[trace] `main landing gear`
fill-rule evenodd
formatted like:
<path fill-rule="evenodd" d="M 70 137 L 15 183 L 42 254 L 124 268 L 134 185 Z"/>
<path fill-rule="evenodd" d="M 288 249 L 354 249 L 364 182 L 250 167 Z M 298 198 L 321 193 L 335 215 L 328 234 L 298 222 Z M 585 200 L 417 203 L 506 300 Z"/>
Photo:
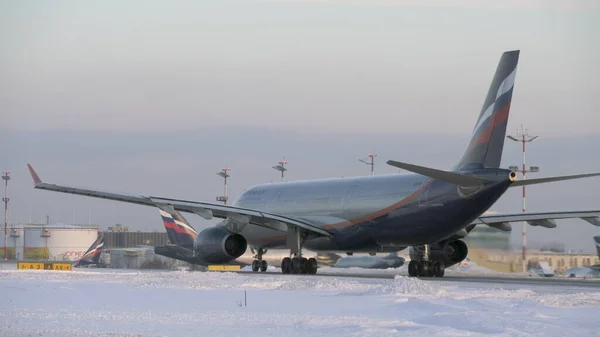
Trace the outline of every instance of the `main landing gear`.
<path fill-rule="evenodd" d="M 261 272 L 265 272 L 267 269 L 267 261 L 263 260 L 262 258 L 263 254 L 267 251 L 261 248 L 258 248 L 255 257 L 254 255 L 255 259 L 252 263 L 252 272 L 256 272 L 260 269 Z"/>
<path fill-rule="evenodd" d="M 409 277 L 443 277 L 445 270 L 445 266 L 443 261 L 429 261 L 429 245 L 424 245 L 425 249 L 425 253 L 422 260 L 412 260 L 409 262 L 408 271 Z"/>
<path fill-rule="evenodd" d="M 290 253 L 293 257 L 292 258 L 288 257 L 283 258 L 281 262 L 281 269 L 283 274 L 303 274 L 314 275 L 317 271 L 317 260 L 314 258 L 305 259 L 302 255 L 302 247 L 305 240 L 305 236 L 297 227 L 288 227 L 288 235 L 287 242 L 290 249 Z"/>
<path fill-rule="evenodd" d="M 300 256 L 296 255 L 292 258 L 287 257 L 282 259 L 281 265 L 282 273 L 285 274 L 305 274 L 312 275 L 316 274 L 317 270 L 317 262 L 315 258 L 311 258 L 307 259 Z"/>

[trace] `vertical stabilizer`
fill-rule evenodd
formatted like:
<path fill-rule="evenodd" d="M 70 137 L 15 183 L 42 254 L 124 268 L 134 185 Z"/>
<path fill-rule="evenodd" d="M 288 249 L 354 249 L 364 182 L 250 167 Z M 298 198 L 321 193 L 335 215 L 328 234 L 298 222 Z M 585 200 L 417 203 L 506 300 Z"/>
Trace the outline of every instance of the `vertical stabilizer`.
<path fill-rule="evenodd" d="M 192 247 L 195 239 L 197 235 L 197 231 L 193 228 L 181 214 L 180 212 L 176 211 L 172 214 L 166 212 L 162 210 L 159 210 L 166 230 L 169 241 L 171 244 L 188 248 Z"/>
<path fill-rule="evenodd" d="M 88 249 L 85 253 L 74 265 L 76 267 L 88 265 L 99 265 L 100 257 L 104 247 L 104 237 L 102 236 L 96 239 L 95 241 Z"/>
<path fill-rule="evenodd" d="M 500 165 L 509 113 L 510 110 L 520 50 L 506 51 L 502 55 L 493 78 L 477 122 L 473 130 L 472 137 L 460 161 L 454 169 L 486 168 L 498 168 Z"/>

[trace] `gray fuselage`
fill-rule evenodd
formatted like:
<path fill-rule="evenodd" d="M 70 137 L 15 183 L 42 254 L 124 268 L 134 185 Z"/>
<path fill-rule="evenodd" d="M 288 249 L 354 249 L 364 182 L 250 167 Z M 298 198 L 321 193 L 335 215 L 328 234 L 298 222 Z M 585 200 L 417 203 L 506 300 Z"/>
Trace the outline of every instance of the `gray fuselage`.
<path fill-rule="evenodd" d="M 433 243 L 448 237 L 467 226 L 472 221 L 488 209 L 508 188 L 508 182 L 499 178 L 508 176 L 507 170 L 497 169 L 483 169 L 472 173 L 498 179 L 496 183 L 471 191 L 458 190 L 457 186 L 416 174 L 403 174 L 286 182 L 260 185 L 251 188 L 235 199 L 234 206 L 259 210 L 304 220 L 329 230 L 333 235 L 332 239 L 320 238 L 306 241 L 304 247 L 316 251 L 355 251 L 376 252 L 397 251 L 411 245 Z M 240 232 L 253 248 L 287 248 L 285 233 L 249 224 Z"/>

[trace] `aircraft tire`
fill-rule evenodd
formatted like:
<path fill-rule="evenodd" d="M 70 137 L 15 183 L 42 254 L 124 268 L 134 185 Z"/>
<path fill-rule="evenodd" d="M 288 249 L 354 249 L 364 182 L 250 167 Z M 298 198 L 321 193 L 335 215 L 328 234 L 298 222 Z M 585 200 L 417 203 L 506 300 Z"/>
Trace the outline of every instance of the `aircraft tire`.
<path fill-rule="evenodd" d="M 292 262 L 290 258 L 288 257 L 286 257 L 282 259 L 281 265 L 281 269 L 283 274 L 290 274 L 292 270 Z"/>
<path fill-rule="evenodd" d="M 441 261 L 436 261 L 433 265 L 433 269 L 432 269 L 434 278 L 435 277 L 443 277 L 445 272 L 445 266 L 443 262 Z"/>
<path fill-rule="evenodd" d="M 292 272 L 290 273 L 295 274 L 303 274 L 305 271 L 305 264 L 303 258 L 294 258 L 293 257 L 291 266 Z"/>
<path fill-rule="evenodd" d="M 433 275 L 433 270 L 432 265 L 430 261 L 421 261 L 419 264 L 418 276 L 421 277 L 432 277 Z"/>
<path fill-rule="evenodd" d="M 260 262 L 257 260 L 253 260 L 252 265 L 252 270 L 253 272 L 257 272 L 258 271 L 260 266 Z"/>
<path fill-rule="evenodd" d="M 261 261 L 260 262 L 260 271 L 262 272 L 266 272 L 268 265 L 267 266 L 267 261 L 263 260 Z"/>
<path fill-rule="evenodd" d="M 409 277 L 414 277 L 418 276 L 418 272 L 420 267 L 418 261 L 411 260 L 409 263 L 408 268 L 408 273 Z"/>
<path fill-rule="evenodd" d="M 311 275 L 315 275 L 317 272 L 318 265 L 317 264 L 317 260 L 314 258 L 309 258 L 306 264 L 306 266 L 307 274 Z"/>

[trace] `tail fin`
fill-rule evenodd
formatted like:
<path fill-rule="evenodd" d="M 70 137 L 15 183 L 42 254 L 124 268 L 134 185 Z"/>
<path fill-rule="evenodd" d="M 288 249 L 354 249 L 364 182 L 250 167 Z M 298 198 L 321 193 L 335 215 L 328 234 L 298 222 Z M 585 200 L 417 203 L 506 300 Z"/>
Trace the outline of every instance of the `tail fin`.
<path fill-rule="evenodd" d="M 520 50 L 503 52 L 490 86 L 477 122 L 474 128 L 471 140 L 460 161 L 455 168 L 457 169 L 480 168 L 498 168 L 500 165 L 506 131 L 507 124 L 511 103 Z"/>
<path fill-rule="evenodd" d="M 78 267 L 84 265 L 98 264 L 100 259 L 101 254 L 103 250 L 104 244 L 104 237 L 102 236 L 96 239 L 94 243 L 90 246 L 83 256 L 73 266 Z"/>
<path fill-rule="evenodd" d="M 197 235 L 197 231 L 193 228 L 181 214 L 180 212 L 176 211 L 172 214 L 166 212 L 162 210 L 159 210 L 167 233 L 168 238 L 171 244 L 188 248 L 193 246 L 194 241 Z"/>
<path fill-rule="evenodd" d="M 597 251 L 598 256 L 600 259 L 600 236 L 595 236 L 594 238 Z"/>

